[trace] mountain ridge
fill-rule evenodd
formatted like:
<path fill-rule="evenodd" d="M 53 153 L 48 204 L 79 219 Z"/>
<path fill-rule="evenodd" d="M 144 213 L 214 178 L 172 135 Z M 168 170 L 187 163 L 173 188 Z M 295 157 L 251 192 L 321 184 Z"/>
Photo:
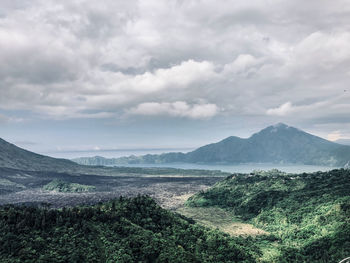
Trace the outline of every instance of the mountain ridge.
<path fill-rule="evenodd" d="M 151 164 L 180 162 L 191 163 L 218 163 L 227 164 L 250 163 L 277 163 L 281 164 L 285 163 L 315 165 L 340 166 L 345 166 L 350 163 L 350 146 L 343 145 L 332 142 L 282 123 L 278 123 L 267 127 L 258 132 L 253 134 L 248 138 L 242 138 L 235 136 L 230 136 L 218 142 L 205 145 L 187 153 L 174 152 L 159 154 L 148 154 L 140 156 L 132 156 L 108 159 L 101 157 L 88 157 L 73 159 L 76 163 L 88 165 L 96 165 L 96 158 L 99 165 L 112 165 L 135 164 Z"/>
<path fill-rule="evenodd" d="M 79 165 L 69 160 L 65 159 L 60 159 L 38 154 L 21 148 L 0 138 L 0 167 L 18 169 L 26 170 L 31 171 L 63 171 L 68 168 L 72 168 L 79 167 Z"/>

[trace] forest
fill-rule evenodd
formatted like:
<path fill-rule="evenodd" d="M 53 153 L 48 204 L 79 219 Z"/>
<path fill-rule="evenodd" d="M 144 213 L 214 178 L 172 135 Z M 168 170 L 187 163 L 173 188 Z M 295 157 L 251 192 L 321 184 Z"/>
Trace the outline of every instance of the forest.
<path fill-rule="evenodd" d="M 156 262 L 255 262 L 259 252 L 252 240 L 238 237 L 234 238 L 221 232 L 203 227 L 197 224 L 192 220 L 165 210 L 158 206 L 154 200 L 147 196 L 139 196 L 131 199 L 121 198 L 91 206 L 80 206 L 71 208 L 49 209 L 49 205 L 43 204 L 39 207 L 6 205 L 0 208 L 0 262 L 7 262 Z"/>
<path fill-rule="evenodd" d="M 350 255 L 350 170 L 340 169 L 334 171 L 297 174 L 289 174 L 274 170 L 266 172 L 258 171 L 248 174 L 232 174 L 206 190 L 202 190 L 188 199 L 185 205 L 190 208 L 216 209 L 222 209 L 233 215 L 232 219 L 253 226 L 263 231 L 256 235 L 230 235 L 213 227 L 209 228 L 188 217 L 162 208 L 149 196 L 139 196 L 132 198 L 122 197 L 93 205 L 83 205 L 52 209 L 49 204 L 4 205 L 0 207 L 0 262 L 228 262 L 338 262 Z"/>
<path fill-rule="evenodd" d="M 263 252 L 262 261 L 269 262 L 338 262 L 350 255 L 350 170 L 339 169 L 326 172 L 319 172 L 308 174 L 287 174 L 275 170 L 267 172 L 257 172 L 250 174 L 234 174 L 205 191 L 204 190 L 188 199 L 186 205 L 192 207 L 219 207 L 231 212 L 238 218 L 270 233 L 270 236 L 256 237 L 256 243 Z"/>

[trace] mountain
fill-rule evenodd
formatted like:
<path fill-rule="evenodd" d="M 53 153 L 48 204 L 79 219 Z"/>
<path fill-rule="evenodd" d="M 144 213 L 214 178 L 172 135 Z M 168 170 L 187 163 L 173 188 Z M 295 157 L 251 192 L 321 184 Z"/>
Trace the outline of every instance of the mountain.
<path fill-rule="evenodd" d="M 101 166 L 109 166 L 115 164 L 115 161 L 116 163 L 118 159 L 116 158 L 106 158 L 99 156 L 96 156 L 92 157 L 82 157 L 73 159 L 71 160 L 82 165 L 86 165 Z"/>
<path fill-rule="evenodd" d="M 101 165 L 108 166 L 124 164 L 147 164 L 164 163 L 181 162 L 185 162 L 186 154 L 179 152 L 169 152 L 171 153 L 157 154 L 148 154 L 140 156 L 131 155 L 127 157 L 113 158 L 105 158 L 100 156 L 88 157 L 83 157 L 72 159 L 72 161 L 82 165 L 94 165 L 92 166 Z"/>
<path fill-rule="evenodd" d="M 207 145 L 187 154 L 186 159 L 190 162 L 212 162 L 235 163 L 245 163 L 249 162 L 264 163 L 268 162 L 277 163 L 294 163 L 318 165 L 345 165 L 350 159 L 350 147 L 337 144 L 307 133 L 293 127 L 281 123 L 266 128 L 246 139 L 235 137 L 229 137 L 217 143 Z"/>
<path fill-rule="evenodd" d="M 266 128 L 246 139 L 233 136 L 227 138 L 217 143 L 209 144 L 188 153 L 166 153 L 158 155 L 154 155 L 132 156 L 113 159 L 98 158 L 98 164 L 96 157 L 91 158 L 77 159 L 73 160 L 81 164 L 103 165 L 139 164 L 149 164 L 178 162 L 199 163 L 224 163 L 228 164 L 245 163 L 287 163 L 316 165 L 339 166 L 344 166 L 350 163 L 350 146 L 342 145 L 326 140 L 282 123 L 280 123 Z"/>
<path fill-rule="evenodd" d="M 0 167 L 11 168 L 23 170 L 34 171 L 63 171 L 80 166 L 69 160 L 63 159 L 59 159 L 41 155 L 23 149 L 0 138 Z"/>

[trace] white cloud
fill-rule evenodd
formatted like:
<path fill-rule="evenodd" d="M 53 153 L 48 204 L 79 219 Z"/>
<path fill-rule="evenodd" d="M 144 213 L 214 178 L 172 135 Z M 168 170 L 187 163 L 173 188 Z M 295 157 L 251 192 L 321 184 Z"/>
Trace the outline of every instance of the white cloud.
<path fill-rule="evenodd" d="M 253 71 L 255 67 L 259 65 L 262 61 L 249 54 L 240 54 L 233 62 L 225 65 L 223 71 L 224 74 L 228 74 L 233 73 L 237 74 L 242 73 L 248 74 L 248 73 Z"/>
<path fill-rule="evenodd" d="M 47 115 L 62 118 L 81 118 L 85 117 L 90 118 L 96 117 L 96 118 L 112 116 L 112 113 L 105 113 L 106 109 L 114 111 L 122 108 L 123 105 L 130 104 L 136 104 L 140 101 L 153 98 L 154 94 L 163 94 L 167 97 L 167 93 L 172 91 L 180 93 L 176 90 L 192 89 L 196 86 L 198 87 L 203 83 L 216 76 L 213 64 L 206 61 L 198 62 L 193 60 L 189 60 L 168 68 L 155 70 L 154 72 L 148 71 L 142 74 L 136 75 L 129 75 L 118 72 L 91 72 L 88 84 L 85 79 L 81 79 L 70 82 L 53 84 L 48 82 L 45 86 L 36 83 L 28 84 L 14 83 L 11 89 L 7 89 L 3 83 L 3 96 L 0 97 L 1 107 L 7 109 L 30 109 L 43 115 Z M 99 111 L 94 113 L 85 113 L 88 111 Z"/>
<path fill-rule="evenodd" d="M 342 138 L 342 136 L 340 132 L 341 131 L 333 131 L 333 132 L 328 134 L 327 137 L 327 139 L 331 141 L 335 141 Z"/>
<path fill-rule="evenodd" d="M 291 112 L 293 107 L 291 102 L 287 102 L 276 108 L 272 108 L 267 110 L 267 115 L 285 116 L 286 115 Z"/>
<path fill-rule="evenodd" d="M 259 1 L 174 1 L 167 3 L 160 1 L 122 1 L 102 0 L 97 4 L 85 0 L 43 1 L 6 1 L 0 11 L 0 109 L 11 110 L 29 110 L 44 116 L 59 118 L 115 118 L 128 109 L 138 110 L 143 105 L 160 109 L 167 116 L 205 119 L 218 114 L 229 116 L 255 116 L 259 118 L 286 117 L 293 121 L 311 120 L 326 123 L 338 121 L 341 125 L 349 121 L 344 117 L 349 108 L 350 92 L 344 92 L 348 87 L 350 62 L 349 3 L 343 0 L 330 4 L 325 1 L 292 1 L 282 0 L 272 4 Z M 188 104 L 198 98 L 202 98 L 210 103 Z M 307 6 L 307 10 L 316 10 L 312 14 L 304 12 L 300 5 Z M 174 101 L 186 103 L 175 106 Z M 304 113 L 299 116 L 290 113 Z"/>
<path fill-rule="evenodd" d="M 326 32 L 318 31 L 312 33 L 300 42 L 295 48 L 295 53 L 297 58 L 302 60 L 304 63 L 307 62 L 312 64 L 316 67 L 315 62 L 326 68 L 329 68 L 338 64 L 350 60 L 350 51 L 348 47 L 350 42 L 350 32 L 346 31 L 330 32 L 332 33 Z"/>
<path fill-rule="evenodd" d="M 189 88 L 189 85 L 196 81 L 200 81 L 204 82 L 215 75 L 214 68 L 213 64 L 209 62 L 205 61 L 201 62 L 197 62 L 192 60 L 182 62 L 180 65 L 176 65 L 168 69 L 158 69 L 153 73 L 147 72 L 142 75 L 138 75 L 130 79 L 129 80 L 128 86 L 139 92 L 144 93 L 154 92 L 168 87 L 173 88 Z"/>
<path fill-rule="evenodd" d="M 194 119 L 206 119 L 214 117 L 219 111 L 218 107 L 214 104 L 196 104 L 190 105 L 183 101 L 177 101 L 172 103 L 164 102 L 159 103 L 155 102 L 151 102 L 139 104 L 138 106 L 127 111 L 130 114 L 140 115 L 157 116 L 163 116 L 184 117 Z"/>

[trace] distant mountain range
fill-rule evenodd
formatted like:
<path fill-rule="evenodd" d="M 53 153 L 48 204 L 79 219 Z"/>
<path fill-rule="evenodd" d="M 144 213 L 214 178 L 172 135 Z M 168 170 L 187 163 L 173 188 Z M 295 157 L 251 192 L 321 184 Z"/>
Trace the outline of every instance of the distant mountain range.
<path fill-rule="evenodd" d="M 219 142 L 206 145 L 188 153 L 175 152 L 160 154 L 149 154 L 141 156 L 133 156 L 109 159 L 97 156 L 95 157 L 85 157 L 73 159 L 76 163 L 87 165 L 108 165 L 143 164 L 172 163 L 176 162 L 195 163 L 219 163 L 223 164 L 256 163 L 302 164 L 313 165 L 340 166 L 349 166 L 350 162 L 350 146 L 343 145 L 326 140 L 285 124 L 281 123 L 266 128 L 246 139 L 233 136 L 227 138 Z"/>
<path fill-rule="evenodd" d="M 69 160 L 63 159 L 59 159 L 41 155 L 25 150 L 14 145 L 0 138 L 0 167 L 17 169 L 21 170 L 36 171 L 65 171 L 68 169 L 73 169 L 80 166 L 79 165 Z"/>

